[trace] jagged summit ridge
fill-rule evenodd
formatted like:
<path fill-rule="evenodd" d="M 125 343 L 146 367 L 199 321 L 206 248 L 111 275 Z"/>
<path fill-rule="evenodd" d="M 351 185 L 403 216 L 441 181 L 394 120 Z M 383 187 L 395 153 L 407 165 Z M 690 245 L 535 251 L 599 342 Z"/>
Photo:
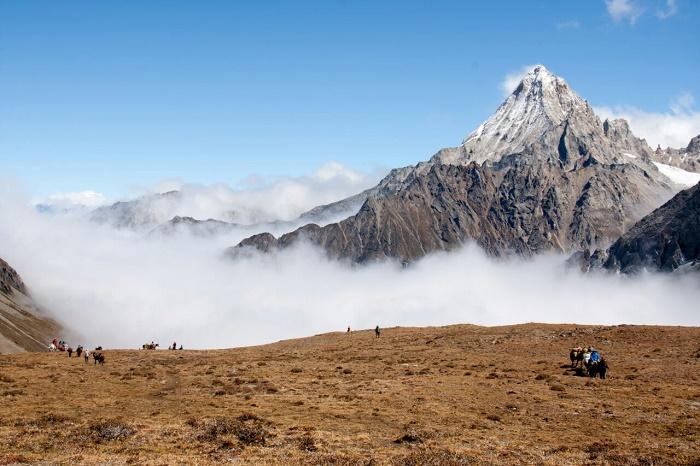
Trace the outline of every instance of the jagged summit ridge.
<path fill-rule="evenodd" d="M 593 126 L 601 129 L 602 124 L 589 104 L 571 89 L 564 79 L 552 73 L 542 65 L 538 65 L 525 75 L 517 87 L 498 108 L 495 113 L 465 138 L 458 153 L 454 153 L 432 160 L 439 163 L 490 162 L 498 162 L 503 156 L 522 152 L 539 143 L 544 135 L 556 128 L 570 122 L 574 122 L 574 126 L 588 127 Z"/>

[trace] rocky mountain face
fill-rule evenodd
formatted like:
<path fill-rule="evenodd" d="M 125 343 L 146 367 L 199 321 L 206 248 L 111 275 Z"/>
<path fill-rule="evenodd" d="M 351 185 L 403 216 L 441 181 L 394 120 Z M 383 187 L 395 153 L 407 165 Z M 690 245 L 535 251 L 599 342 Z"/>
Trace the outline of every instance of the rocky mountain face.
<path fill-rule="evenodd" d="M 59 334 L 59 327 L 57 323 L 43 315 L 30 298 L 27 288 L 19 275 L 8 263 L 0 258 L 0 353 L 9 353 L 25 351 L 44 351 L 53 337 Z"/>
<path fill-rule="evenodd" d="M 591 255 L 587 250 L 573 258 L 585 269 L 591 268 L 600 268 L 627 273 L 633 273 L 645 269 L 655 271 L 673 271 L 680 268 L 687 269 L 700 269 L 700 183 L 692 188 L 682 191 L 665 204 L 641 220 L 606 250 L 597 250 Z"/>
<path fill-rule="evenodd" d="M 492 254 L 515 253 L 529 255 L 548 250 L 568 251 L 593 246 L 607 245 L 673 194 L 668 178 L 661 174 L 651 160 L 653 152 L 644 141 L 635 137 L 624 120 L 600 121 L 588 103 L 571 90 L 565 81 L 539 65 L 533 69 L 493 115 L 466 138 L 460 146 L 441 150 L 427 161 L 414 166 L 392 170 L 377 186 L 356 196 L 365 200 L 357 214 L 342 221 L 321 227 L 310 224 L 277 239 L 268 234 L 256 235 L 245 240 L 231 251 L 235 254 L 247 246 L 268 252 L 303 240 L 323 247 L 330 256 L 361 262 L 389 257 L 409 261 L 436 250 L 449 250 L 472 239 Z M 322 208 L 338 208 L 337 203 Z"/>
<path fill-rule="evenodd" d="M 658 146 L 651 156 L 653 161 L 683 169 L 691 172 L 700 173 L 700 135 L 691 139 L 686 148 L 677 149 L 669 148 L 663 150 Z"/>

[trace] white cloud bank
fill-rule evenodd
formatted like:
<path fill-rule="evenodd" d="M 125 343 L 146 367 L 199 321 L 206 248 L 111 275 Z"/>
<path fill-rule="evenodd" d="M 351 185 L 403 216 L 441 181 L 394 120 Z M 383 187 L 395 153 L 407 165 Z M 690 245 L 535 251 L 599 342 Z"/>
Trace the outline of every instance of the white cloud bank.
<path fill-rule="evenodd" d="M 105 204 L 107 200 L 103 194 L 90 190 L 85 191 L 62 193 L 56 193 L 34 203 L 40 205 L 56 210 L 70 210 L 76 208 L 93 208 L 101 206 Z"/>
<path fill-rule="evenodd" d="M 576 272 L 563 273 L 560 256 L 548 256 L 529 261 L 493 261 L 473 246 L 450 254 L 431 255 L 406 270 L 392 263 L 355 267 L 328 260 L 316 250 L 303 246 L 272 256 L 255 256 L 233 262 L 222 257 L 222 250 L 251 232 L 236 231 L 208 240 L 185 236 L 155 237 L 96 225 L 74 216 L 43 216 L 6 186 L 0 189 L 0 256 L 9 261 L 24 278 L 36 300 L 54 313 L 61 322 L 82 336 L 71 340 L 75 344 L 136 348 L 146 341 L 157 340 L 163 345 L 176 341 L 188 348 L 223 347 L 252 344 L 343 329 L 348 325 L 359 328 L 461 323 L 504 324 L 523 322 L 635 323 L 699 325 L 700 286 L 695 277 L 642 276 L 634 278 L 615 276 L 583 276 Z"/>
<path fill-rule="evenodd" d="M 186 183 L 180 180 L 163 180 L 151 188 L 143 188 L 139 190 L 142 195 L 179 191 L 175 196 L 151 196 L 139 202 L 137 213 L 145 226 L 149 228 L 167 221 L 176 216 L 188 216 L 203 220 L 210 218 L 242 224 L 253 224 L 280 220 L 287 221 L 295 219 L 302 213 L 316 206 L 333 202 L 355 194 L 376 184 L 383 174 L 377 172 L 370 174 L 360 173 L 333 161 L 322 166 L 310 175 L 295 177 L 248 177 L 236 189 L 222 183 L 209 185 Z M 42 203 L 57 210 L 72 203 L 93 206 L 106 203 L 103 196 L 91 191 L 82 193 L 53 195 Z"/>

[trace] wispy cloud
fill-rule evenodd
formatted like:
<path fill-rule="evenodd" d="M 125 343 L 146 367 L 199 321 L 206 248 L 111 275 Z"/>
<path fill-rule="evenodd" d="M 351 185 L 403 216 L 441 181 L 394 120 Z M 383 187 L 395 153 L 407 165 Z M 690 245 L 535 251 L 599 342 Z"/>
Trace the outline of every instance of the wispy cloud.
<path fill-rule="evenodd" d="M 507 96 L 514 91 L 524 76 L 533 69 L 537 65 L 531 64 L 533 65 L 526 65 L 520 68 L 519 70 L 508 73 L 500 83 L 500 87 L 504 96 Z"/>
<path fill-rule="evenodd" d="M 607 106 L 595 107 L 596 113 L 602 118 L 623 118 L 627 120 L 633 132 L 639 137 L 645 138 L 653 148 L 659 145 L 663 147 L 673 147 L 678 148 L 686 146 L 691 138 L 700 134 L 700 111 L 695 108 L 693 95 L 685 93 L 672 102 L 668 112 L 649 112 L 634 106 Z"/>
<path fill-rule="evenodd" d="M 576 20 L 565 20 L 567 21 L 562 21 L 556 24 L 557 31 L 558 30 L 580 29 L 580 23 Z"/>
<path fill-rule="evenodd" d="M 638 18 L 644 13 L 644 9 L 632 0 L 606 0 L 606 5 L 607 11 L 611 18 L 616 22 L 625 21 L 629 21 L 630 24 L 635 24 Z"/>
<path fill-rule="evenodd" d="M 107 201 L 103 194 L 90 190 L 85 191 L 61 193 L 56 193 L 35 202 L 35 204 L 40 205 L 56 210 L 69 210 L 75 208 L 92 208 L 104 205 Z"/>
<path fill-rule="evenodd" d="M 661 9 L 657 11 L 656 15 L 660 20 L 664 20 L 669 18 L 677 14 L 678 10 L 677 0 L 666 0 L 666 9 Z"/>

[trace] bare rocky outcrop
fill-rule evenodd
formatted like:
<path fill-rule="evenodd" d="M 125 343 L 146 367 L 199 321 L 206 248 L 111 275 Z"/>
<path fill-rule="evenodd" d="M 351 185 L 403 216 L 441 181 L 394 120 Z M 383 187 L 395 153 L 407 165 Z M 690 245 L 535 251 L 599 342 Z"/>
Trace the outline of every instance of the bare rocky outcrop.
<path fill-rule="evenodd" d="M 27 294 L 25 285 L 18 273 L 6 262 L 0 258 L 0 292 L 8 294 L 15 290 L 19 291 L 20 293 Z"/>
<path fill-rule="evenodd" d="M 670 148 L 662 149 L 658 146 L 652 155 L 652 159 L 656 162 L 676 167 L 691 172 L 700 173 L 700 135 L 693 137 L 685 148 L 678 149 Z"/>
<path fill-rule="evenodd" d="M 441 150 L 428 161 L 393 170 L 375 187 L 358 195 L 365 200 L 357 214 L 345 220 L 322 227 L 311 223 L 276 239 L 268 234 L 254 236 L 243 241 L 231 253 L 251 246 L 265 252 L 286 247 L 302 240 L 321 246 L 332 256 L 359 262 L 387 258 L 412 260 L 433 251 L 451 249 L 472 240 L 491 254 L 515 253 L 527 256 L 548 250 L 566 251 L 607 246 L 640 219 L 672 196 L 674 189 L 651 161 L 652 151 L 644 140 L 635 137 L 624 120 L 600 121 L 588 103 L 572 91 L 564 80 L 537 65 L 491 117 L 468 136 L 460 146 Z"/>
<path fill-rule="evenodd" d="M 40 351 L 45 350 L 52 337 L 59 333 L 59 325 L 41 312 L 30 297 L 27 288 L 18 273 L 4 260 L 0 259 L 0 353 L 9 353 L 27 351 Z"/>
<path fill-rule="evenodd" d="M 694 187 L 681 192 L 665 204 L 641 220 L 606 250 L 596 250 L 592 255 L 585 251 L 575 258 L 587 268 L 600 268 L 627 273 L 634 273 L 644 269 L 668 272 L 681 268 L 688 269 L 698 269 L 700 264 L 700 183 Z"/>

